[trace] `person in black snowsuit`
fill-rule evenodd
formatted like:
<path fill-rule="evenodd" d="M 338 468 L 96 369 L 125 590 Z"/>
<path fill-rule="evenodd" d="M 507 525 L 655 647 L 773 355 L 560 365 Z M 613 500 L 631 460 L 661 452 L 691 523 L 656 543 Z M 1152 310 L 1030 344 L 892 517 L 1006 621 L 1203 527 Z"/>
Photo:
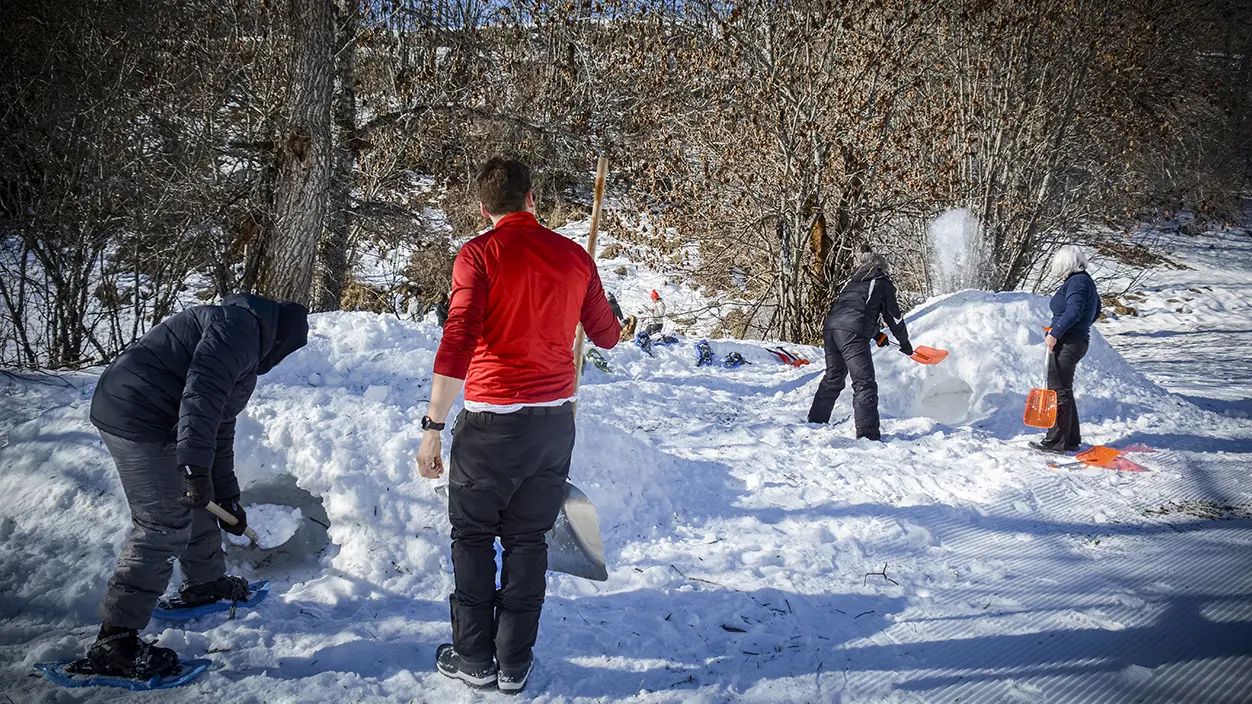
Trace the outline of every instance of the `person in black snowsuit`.
<path fill-rule="evenodd" d="M 880 331 L 880 317 L 884 318 L 904 354 L 911 355 L 913 351 L 897 298 L 895 286 L 889 277 L 886 262 L 880 255 L 865 248 L 861 253 L 857 268 L 838 295 L 824 323 L 823 340 L 827 367 L 809 411 L 808 421 L 812 423 L 828 423 L 834 405 L 845 386 L 846 377 L 850 374 L 854 393 L 853 404 L 857 438 L 880 439 L 877 386 L 870 344 L 871 339 Z"/>
<path fill-rule="evenodd" d="M 247 596 L 247 581 L 226 574 L 218 522 L 204 507 L 213 500 L 239 520 L 235 527 L 220 523 L 220 529 L 241 535 L 247 524 L 234 471 L 234 437 L 236 418 L 248 402 L 258 379 L 288 355 L 305 345 L 308 331 L 307 310 L 295 302 L 278 302 L 252 295 L 234 295 L 218 306 L 196 306 L 161 322 L 119 356 L 103 373 L 92 398 L 91 417 L 114 461 L 131 511 L 132 526 L 99 609 L 102 627 L 85 660 L 87 671 L 142 679 L 179 670 L 177 654 L 141 640 L 137 633 L 148 624 L 153 608 L 166 589 L 176 557 L 184 580 L 179 597 L 187 607 Z"/>
<path fill-rule="evenodd" d="M 1058 453 L 1076 451 L 1081 443 L 1078 412 L 1074 395 L 1074 382 L 1077 365 L 1088 351 L 1091 329 L 1100 313 L 1101 301 L 1093 279 L 1087 271 L 1088 261 L 1081 249 L 1073 244 L 1058 249 L 1051 260 L 1050 273 L 1057 278 L 1063 278 L 1063 283 L 1050 301 L 1050 310 L 1053 315 L 1045 341 L 1050 352 L 1047 374 L 1048 388 L 1056 391 L 1057 397 L 1056 419 L 1042 443 L 1031 443 L 1039 449 Z"/>
<path fill-rule="evenodd" d="M 448 293 L 442 293 L 435 306 L 436 316 L 438 324 L 441 328 L 445 326 L 449 313 L 449 297 Z"/>

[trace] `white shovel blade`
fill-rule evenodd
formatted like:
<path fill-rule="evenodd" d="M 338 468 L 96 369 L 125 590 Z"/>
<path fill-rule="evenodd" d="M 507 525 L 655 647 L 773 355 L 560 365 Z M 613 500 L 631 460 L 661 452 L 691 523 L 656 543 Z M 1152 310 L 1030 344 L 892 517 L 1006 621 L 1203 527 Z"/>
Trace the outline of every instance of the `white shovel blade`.
<path fill-rule="evenodd" d="M 553 528 L 544 535 L 548 548 L 548 569 L 596 581 L 606 581 L 608 577 L 596 508 L 588 497 L 572 483 L 566 482 L 566 496 Z M 446 499 L 449 485 L 442 483 L 435 486 L 435 491 Z"/>

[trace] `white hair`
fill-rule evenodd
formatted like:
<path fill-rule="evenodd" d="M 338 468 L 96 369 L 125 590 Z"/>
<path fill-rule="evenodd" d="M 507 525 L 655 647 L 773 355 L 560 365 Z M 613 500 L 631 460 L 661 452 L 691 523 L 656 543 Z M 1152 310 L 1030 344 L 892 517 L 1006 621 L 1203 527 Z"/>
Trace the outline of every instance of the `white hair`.
<path fill-rule="evenodd" d="M 1052 257 L 1049 269 L 1050 275 L 1055 278 L 1062 278 L 1077 272 L 1086 270 L 1089 263 L 1087 256 L 1077 245 L 1066 245 L 1058 249 Z"/>

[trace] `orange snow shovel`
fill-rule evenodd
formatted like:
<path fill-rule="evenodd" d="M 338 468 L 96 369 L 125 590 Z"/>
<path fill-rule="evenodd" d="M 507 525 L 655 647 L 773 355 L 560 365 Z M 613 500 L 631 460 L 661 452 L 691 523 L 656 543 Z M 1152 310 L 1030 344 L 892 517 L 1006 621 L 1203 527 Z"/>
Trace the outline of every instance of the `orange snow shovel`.
<path fill-rule="evenodd" d="M 1055 390 L 1044 388 L 1032 388 L 1028 394 L 1024 416 L 1024 422 L 1026 426 L 1044 429 L 1049 429 L 1056 423 L 1057 405 L 1057 396 Z M 1045 370 L 1050 369 L 1052 358 L 1051 350 L 1045 346 Z M 1045 333 L 1050 332 L 1050 328 L 1045 328 Z M 1045 386 L 1047 381 L 1045 372 Z"/>
<path fill-rule="evenodd" d="M 1121 471 L 1143 472 L 1148 470 L 1126 458 L 1123 451 L 1107 446 L 1094 446 L 1088 450 L 1074 456 L 1075 462 L 1051 464 L 1052 468 L 1066 469 L 1086 466 Z"/>
<path fill-rule="evenodd" d="M 909 356 L 914 360 L 922 364 L 933 365 L 938 364 L 949 356 L 948 350 L 937 349 L 926 346 L 915 346 L 913 354 Z"/>
<path fill-rule="evenodd" d="M 938 364 L 949 356 L 949 351 L 920 345 L 914 347 L 914 353 L 909 357 L 920 364 L 934 365 Z M 874 338 L 874 342 L 880 347 L 897 344 L 891 341 L 885 332 L 880 332 Z"/>

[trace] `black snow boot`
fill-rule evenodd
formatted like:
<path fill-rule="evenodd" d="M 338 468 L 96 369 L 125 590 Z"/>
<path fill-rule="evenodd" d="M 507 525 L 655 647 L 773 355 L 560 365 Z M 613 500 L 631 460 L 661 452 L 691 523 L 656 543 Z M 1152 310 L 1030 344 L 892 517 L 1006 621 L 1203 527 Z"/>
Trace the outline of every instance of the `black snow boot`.
<path fill-rule="evenodd" d="M 1049 453 L 1061 455 L 1067 454 L 1068 448 L 1062 448 L 1043 442 L 1032 441 L 1027 444 L 1034 449 Z"/>
<path fill-rule="evenodd" d="M 517 666 L 499 666 L 497 686 L 502 693 L 515 694 L 520 693 L 525 687 L 528 678 L 533 668 L 533 658 L 523 665 Z"/>
<path fill-rule="evenodd" d="M 225 600 L 233 602 L 244 601 L 248 598 L 249 594 L 248 582 L 245 578 L 227 575 L 213 581 L 191 585 L 185 585 L 180 589 L 179 596 L 169 601 L 170 608 L 189 608 L 214 603 Z"/>
<path fill-rule="evenodd" d="M 174 650 L 156 646 L 139 638 L 136 629 L 102 626 L 99 636 L 88 652 L 86 658 L 74 664 L 72 668 L 80 672 L 146 680 L 156 676 L 169 676 L 178 673 L 182 667 Z"/>
<path fill-rule="evenodd" d="M 446 676 L 462 680 L 472 687 L 479 688 L 488 688 L 497 683 L 497 669 L 493 659 L 480 663 L 470 663 L 454 650 L 452 644 L 441 644 L 437 650 L 436 664 L 438 671 Z"/>

